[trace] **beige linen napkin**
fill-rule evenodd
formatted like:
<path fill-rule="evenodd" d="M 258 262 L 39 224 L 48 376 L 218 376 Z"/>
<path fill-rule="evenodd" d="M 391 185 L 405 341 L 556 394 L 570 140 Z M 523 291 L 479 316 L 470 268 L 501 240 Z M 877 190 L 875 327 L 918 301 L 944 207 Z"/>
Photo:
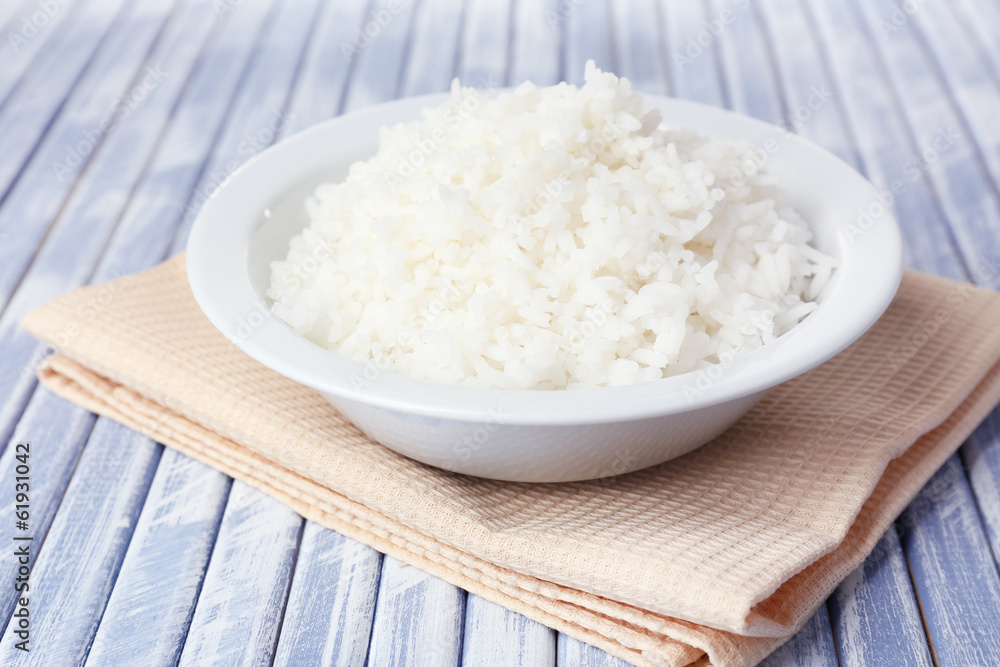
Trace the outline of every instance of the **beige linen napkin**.
<path fill-rule="evenodd" d="M 24 327 L 57 349 L 38 369 L 43 383 L 58 394 L 127 425 L 274 496 L 304 516 L 493 601 L 639 665 L 754 665 L 799 629 L 835 587 L 871 550 L 881 535 L 936 470 L 1000 399 L 1000 296 L 967 285 L 909 272 L 892 306 L 867 336 L 826 364 L 775 389 L 739 423 L 709 445 L 664 465 L 612 479 L 578 483 L 533 485 L 482 480 L 438 470 L 404 458 L 368 440 L 316 393 L 264 368 L 240 352 L 203 317 L 188 288 L 180 256 L 147 272 L 67 294 L 25 316 Z"/>

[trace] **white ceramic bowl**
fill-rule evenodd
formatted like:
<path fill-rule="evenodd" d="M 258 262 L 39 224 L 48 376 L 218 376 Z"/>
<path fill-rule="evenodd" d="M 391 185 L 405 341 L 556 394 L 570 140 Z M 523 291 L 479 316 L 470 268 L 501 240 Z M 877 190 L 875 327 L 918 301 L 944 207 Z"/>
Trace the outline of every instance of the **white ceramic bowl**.
<path fill-rule="evenodd" d="M 212 323 L 247 354 L 277 372 L 316 389 L 365 433 L 395 451 L 432 465 L 467 474 L 507 480 L 549 482 L 599 478 L 640 469 L 674 458 L 706 443 L 736 421 L 771 388 L 828 360 L 862 335 L 883 313 L 897 290 L 902 275 L 902 242 L 898 225 L 872 185 L 843 162 L 812 143 L 767 124 L 728 111 L 675 99 L 647 95 L 649 103 L 662 109 L 665 124 L 690 127 L 732 140 L 748 139 L 765 151 L 766 169 L 776 177 L 788 200 L 813 227 L 816 247 L 841 261 L 817 309 L 784 336 L 722 367 L 631 386 L 572 391 L 523 391 L 468 388 L 410 379 L 345 359 L 303 338 L 271 315 L 265 302 L 270 262 L 286 256 L 288 239 L 308 224 L 303 201 L 320 182 L 344 179 L 349 164 L 375 154 L 380 126 L 419 118 L 421 108 L 443 104 L 448 95 L 432 95 L 388 103 L 325 122 L 282 141 L 244 164 L 205 204 L 191 231 L 187 255 L 188 276 L 197 301 Z"/>

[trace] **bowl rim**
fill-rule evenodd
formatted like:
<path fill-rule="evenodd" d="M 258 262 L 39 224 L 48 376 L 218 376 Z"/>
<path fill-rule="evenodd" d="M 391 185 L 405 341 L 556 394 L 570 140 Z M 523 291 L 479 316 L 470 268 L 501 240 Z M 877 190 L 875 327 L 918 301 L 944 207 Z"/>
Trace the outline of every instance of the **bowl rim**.
<path fill-rule="evenodd" d="M 250 241 L 262 222 L 263 211 L 292 186 L 336 160 L 316 152 L 317 138 L 336 134 L 346 141 L 370 135 L 383 125 L 419 118 L 420 110 L 447 101 L 448 92 L 401 99 L 352 112 L 312 126 L 269 147 L 243 164 L 210 196 L 193 223 L 187 245 L 186 268 L 194 298 L 211 323 L 246 354 L 280 374 L 335 398 L 352 400 L 419 418 L 529 425 L 588 424 L 637 420 L 696 410 L 761 392 L 807 371 L 835 356 L 864 334 L 890 305 L 903 275 L 903 245 L 901 229 L 887 205 L 851 243 L 844 242 L 844 224 L 837 230 L 838 244 L 844 253 L 818 308 L 780 338 L 724 364 L 659 380 L 625 386 L 570 390 L 519 390 L 480 388 L 409 378 L 344 358 L 302 337 L 271 314 L 251 282 L 247 265 Z M 828 169 L 837 170 L 873 202 L 880 195 L 873 185 L 838 157 L 798 135 L 732 111 L 675 98 L 645 94 L 646 102 L 665 111 L 735 123 L 752 135 L 779 135 Z M 250 335 L 240 332 L 248 320 L 253 324 Z"/>

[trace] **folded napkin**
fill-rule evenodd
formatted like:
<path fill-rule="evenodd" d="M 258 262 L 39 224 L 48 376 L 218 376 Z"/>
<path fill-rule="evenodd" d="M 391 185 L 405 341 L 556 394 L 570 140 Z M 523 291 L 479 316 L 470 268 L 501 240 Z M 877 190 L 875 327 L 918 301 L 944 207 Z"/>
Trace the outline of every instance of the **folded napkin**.
<path fill-rule="evenodd" d="M 306 517 L 502 605 L 639 665 L 748 665 L 756 663 L 796 632 L 845 576 L 860 563 L 914 495 L 1000 399 L 1000 296 L 971 286 L 910 272 L 886 315 L 860 341 L 828 363 L 773 390 L 735 426 L 708 445 L 674 461 L 617 478 L 565 484 L 523 484 L 478 479 L 434 469 L 391 452 L 365 437 L 315 392 L 266 369 L 242 353 L 205 319 L 190 293 L 181 256 L 147 272 L 71 292 L 26 315 L 23 326 L 58 350 L 39 366 L 41 381 L 55 393 L 126 425 L 272 495 Z"/>

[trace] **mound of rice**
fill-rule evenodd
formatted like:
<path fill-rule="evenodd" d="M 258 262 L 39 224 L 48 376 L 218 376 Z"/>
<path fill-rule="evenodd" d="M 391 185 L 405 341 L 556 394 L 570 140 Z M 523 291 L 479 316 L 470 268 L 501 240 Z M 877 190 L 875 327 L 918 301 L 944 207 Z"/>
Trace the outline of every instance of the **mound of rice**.
<path fill-rule="evenodd" d="M 305 337 L 348 358 L 415 378 L 474 386 L 514 389 L 582 388 L 647 382 L 724 362 L 772 341 L 811 313 L 835 262 L 810 246 L 811 232 L 796 212 L 781 203 L 754 147 L 706 137 L 688 129 L 659 129 L 660 117 L 627 82 L 588 63 L 583 87 L 561 84 L 543 89 L 529 83 L 490 98 L 453 82 L 451 100 L 440 108 L 425 110 L 423 120 L 382 129 L 377 155 L 352 165 L 345 182 L 320 186 L 306 204 L 312 224 L 292 240 L 286 260 L 273 262 L 269 296 L 274 314 Z"/>

